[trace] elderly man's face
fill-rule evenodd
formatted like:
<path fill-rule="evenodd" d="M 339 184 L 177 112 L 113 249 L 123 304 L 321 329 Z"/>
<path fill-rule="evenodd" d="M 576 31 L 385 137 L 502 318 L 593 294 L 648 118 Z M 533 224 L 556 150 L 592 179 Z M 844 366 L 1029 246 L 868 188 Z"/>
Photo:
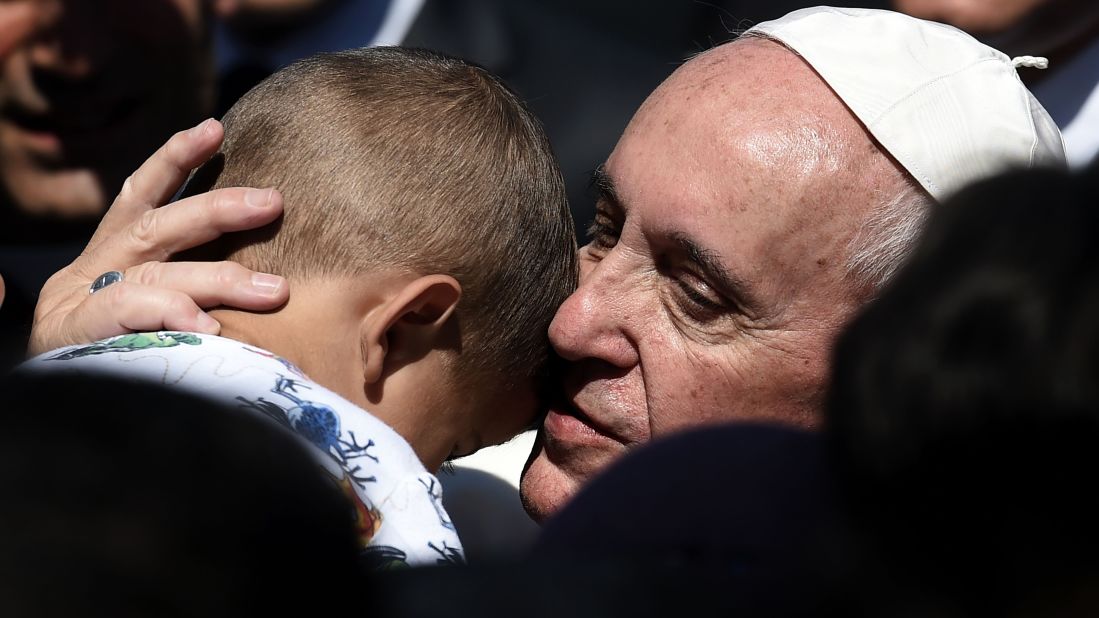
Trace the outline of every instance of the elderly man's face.
<path fill-rule="evenodd" d="M 0 66 L 0 180 L 17 208 L 34 215 L 49 213 L 70 216 L 100 215 L 129 172 L 172 133 L 208 113 L 212 100 L 212 79 L 204 0 L 0 0 L 7 11 L 30 15 L 20 24 L 21 32 Z"/>
<path fill-rule="evenodd" d="M 849 243 L 873 207 L 896 193 L 904 177 L 832 93 L 800 59 L 774 43 L 750 39 L 727 45 L 688 62 L 653 94 L 634 117 L 597 180 L 602 189 L 591 243 L 581 250 L 581 286 L 560 309 L 549 331 L 554 348 L 570 363 L 563 385 L 564 401 L 550 410 L 540 436 L 541 447 L 526 469 L 521 490 L 528 510 L 537 520 L 555 512 L 588 479 L 635 445 L 686 427 L 729 420 L 772 421 L 810 427 L 817 421 L 830 347 L 838 330 L 869 293 L 845 274 Z"/>

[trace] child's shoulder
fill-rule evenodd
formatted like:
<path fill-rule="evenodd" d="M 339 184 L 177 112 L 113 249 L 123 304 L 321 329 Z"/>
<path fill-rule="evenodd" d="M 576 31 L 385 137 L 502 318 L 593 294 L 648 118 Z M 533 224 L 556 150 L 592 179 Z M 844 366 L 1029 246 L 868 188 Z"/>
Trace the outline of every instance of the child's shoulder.
<path fill-rule="evenodd" d="M 18 371 L 37 372 L 74 372 L 83 374 L 121 376 L 195 394 L 251 414 L 259 414 L 293 432 L 313 447 L 323 468 L 331 474 L 355 505 L 363 542 L 371 546 L 371 552 L 390 550 L 404 561 L 416 564 L 461 560 L 461 545 L 441 502 L 441 489 L 436 478 L 426 470 L 410 445 L 403 437 L 373 414 L 310 379 L 295 363 L 266 350 L 224 337 L 173 331 L 161 331 L 129 334 L 48 352 L 24 363 Z"/>
<path fill-rule="evenodd" d="M 388 454 L 387 460 L 395 469 L 416 475 L 424 470 L 410 445 L 394 430 L 371 413 L 311 379 L 293 362 L 267 350 L 226 337 L 178 331 L 133 333 L 47 352 L 24 363 L 18 370 L 28 372 L 67 372 L 91 375 L 107 375 L 160 384 L 168 388 L 200 395 L 226 405 L 261 413 L 307 437 L 321 450 L 343 460 L 381 451 Z M 373 444 L 369 451 L 363 446 Z"/>

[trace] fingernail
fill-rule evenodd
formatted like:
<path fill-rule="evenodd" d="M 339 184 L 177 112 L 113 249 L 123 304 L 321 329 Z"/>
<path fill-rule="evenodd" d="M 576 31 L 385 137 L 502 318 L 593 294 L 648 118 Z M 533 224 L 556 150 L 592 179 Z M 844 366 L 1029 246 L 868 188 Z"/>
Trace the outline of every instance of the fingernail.
<path fill-rule="evenodd" d="M 262 208 L 269 205 L 272 192 L 272 189 L 251 189 L 246 192 L 244 199 L 246 205 L 255 208 Z"/>
<path fill-rule="evenodd" d="M 193 128 L 191 131 L 193 136 L 199 137 L 205 134 L 209 130 L 212 125 L 213 119 L 206 119 L 201 123 Z"/>
<path fill-rule="evenodd" d="M 252 287 L 260 294 L 266 296 L 273 297 L 279 294 L 284 283 L 284 279 L 280 276 L 262 273 L 254 273 L 251 278 Z"/>
<path fill-rule="evenodd" d="M 196 327 L 199 332 L 210 334 L 217 334 L 220 330 L 220 323 L 204 312 L 199 312 L 196 319 Z"/>

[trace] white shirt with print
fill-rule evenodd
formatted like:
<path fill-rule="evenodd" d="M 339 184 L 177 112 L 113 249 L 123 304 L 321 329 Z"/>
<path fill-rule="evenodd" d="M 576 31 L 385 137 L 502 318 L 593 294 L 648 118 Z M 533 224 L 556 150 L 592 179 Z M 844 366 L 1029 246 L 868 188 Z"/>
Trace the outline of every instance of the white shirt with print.
<path fill-rule="evenodd" d="M 453 524 L 442 506 L 441 483 L 420 462 L 410 445 L 394 430 L 363 409 L 310 380 L 294 364 L 267 351 L 222 337 L 193 333 L 159 332 L 123 335 L 87 345 L 71 346 L 43 354 L 22 365 L 21 371 L 64 371 L 134 377 L 210 398 L 222 404 L 248 410 L 275 420 L 309 442 L 323 467 L 333 476 L 354 504 L 365 555 L 378 567 L 456 563 L 464 562 L 463 551 Z"/>

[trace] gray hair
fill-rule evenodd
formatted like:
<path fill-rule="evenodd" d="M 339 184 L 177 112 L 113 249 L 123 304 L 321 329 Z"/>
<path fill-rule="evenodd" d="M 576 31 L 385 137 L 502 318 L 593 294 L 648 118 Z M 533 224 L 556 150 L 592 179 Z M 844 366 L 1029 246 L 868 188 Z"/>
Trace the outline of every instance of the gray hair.
<path fill-rule="evenodd" d="M 932 209 L 936 204 L 935 200 L 910 178 L 899 192 L 876 207 L 855 235 L 848 246 L 847 276 L 867 285 L 875 295 L 890 281 L 898 269 L 904 264 L 920 237 L 925 223 Z"/>

